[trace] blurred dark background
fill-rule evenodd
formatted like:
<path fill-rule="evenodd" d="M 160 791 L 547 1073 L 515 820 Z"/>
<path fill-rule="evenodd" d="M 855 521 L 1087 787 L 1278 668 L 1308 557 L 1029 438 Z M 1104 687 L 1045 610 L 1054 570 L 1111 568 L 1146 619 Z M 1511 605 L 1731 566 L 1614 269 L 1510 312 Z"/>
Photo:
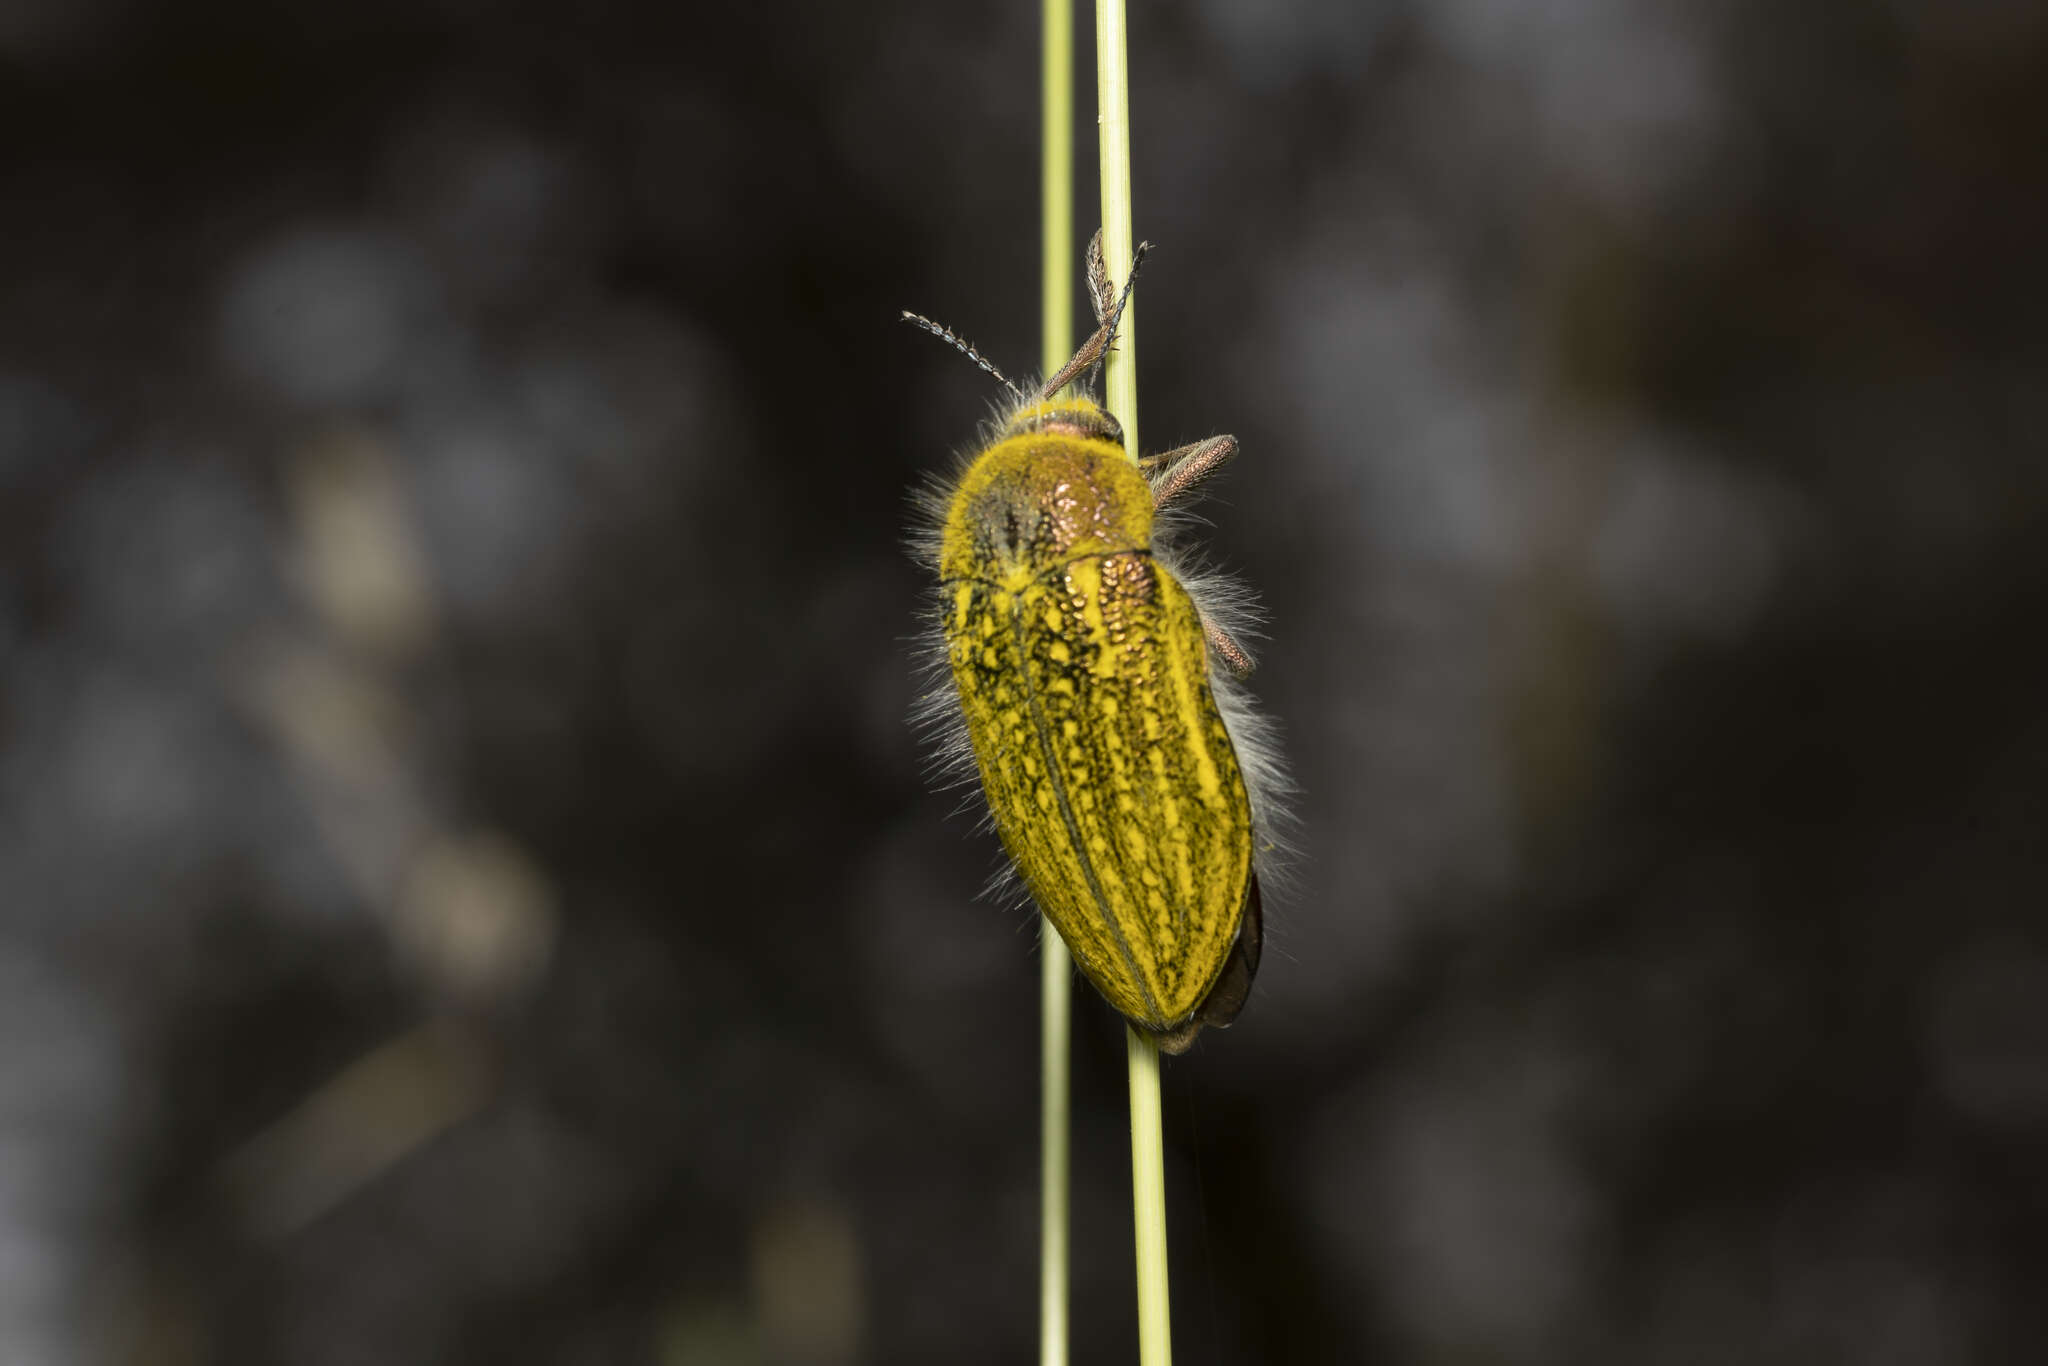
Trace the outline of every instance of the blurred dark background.
<path fill-rule="evenodd" d="M 901 551 L 908 488 L 970 440 L 994 386 L 895 312 L 931 313 L 1016 370 L 1037 358 L 1037 12 L 1028 6 L 5 1 L 0 41 L 0 1362 L 85 1363 L 942 1363 L 1032 1360 L 1036 1290 L 1036 942 L 1027 915 L 973 900 L 997 850 L 924 781 L 907 715 L 919 573 Z M 2048 21 L 2024 2 L 1202 0 L 1132 13 L 1137 227 L 1158 245 L 1138 305 L 1145 444 L 1235 431 L 1245 451 L 1208 506 L 1214 554 L 1260 588 L 1273 614 L 1256 689 L 1282 721 L 1301 785 L 1301 854 L 1245 1018 L 1166 1069 L 1178 1358 L 1185 1363 L 2020 1363 L 2048 1342 L 2048 658 L 2047 393 Z M 1132 1359 L 1121 1030 L 1084 989 L 1076 1037 L 1075 1361 Z"/>

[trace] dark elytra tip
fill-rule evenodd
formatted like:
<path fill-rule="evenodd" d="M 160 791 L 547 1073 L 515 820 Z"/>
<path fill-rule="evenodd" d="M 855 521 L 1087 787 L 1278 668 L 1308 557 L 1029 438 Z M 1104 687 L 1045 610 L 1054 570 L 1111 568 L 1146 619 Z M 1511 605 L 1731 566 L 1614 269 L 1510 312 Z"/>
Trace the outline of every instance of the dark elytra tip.
<path fill-rule="evenodd" d="M 1152 1033 L 1159 1050 L 1172 1056 L 1186 1052 L 1203 1027 L 1225 1028 L 1235 1020 L 1247 1000 L 1262 954 L 1262 904 L 1258 878 L 1254 872 L 1249 879 L 1246 902 L 1238 935 L 1231 952 L 1212 987 L 1188 1021 L 1171 1031 Z"/>

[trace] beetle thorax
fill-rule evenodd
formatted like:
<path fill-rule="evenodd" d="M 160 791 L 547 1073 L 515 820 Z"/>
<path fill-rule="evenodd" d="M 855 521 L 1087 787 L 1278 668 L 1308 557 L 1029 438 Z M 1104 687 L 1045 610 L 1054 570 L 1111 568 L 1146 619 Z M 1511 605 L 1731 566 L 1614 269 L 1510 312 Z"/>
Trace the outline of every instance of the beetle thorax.
<path fill-rule="evenodd" d="M 1149 549 L 1153 507 L 1149 486 L 1116 444 L 1041 428 L 1001 440 L 978 457 L 964 476 L 949 508 L 942 548 L 941 576 L 951 579 L 971 578 L 1005 583 L 1028 579 L 1079 557 Z"/>

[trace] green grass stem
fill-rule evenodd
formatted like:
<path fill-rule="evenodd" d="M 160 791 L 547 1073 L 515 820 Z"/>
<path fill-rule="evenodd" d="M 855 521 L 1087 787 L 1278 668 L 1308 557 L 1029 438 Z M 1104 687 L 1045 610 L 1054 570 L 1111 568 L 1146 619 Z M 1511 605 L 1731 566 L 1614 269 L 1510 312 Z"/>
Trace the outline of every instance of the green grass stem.
<path fill-rule="evenodd" d="M 1131 191 L 1127 31 L 1124 0 L 1096 0 L 1096 37 L 1102 248 L 1109 278 L 1119 289 L 1129 275 L 1134 249 L 1133 215 Z M 1134 298 L 1124 312 L 1115 348 L 1106 362 L 1106 405 L 1123 426 L 1127 453 L 1135 463 L 1139 455 L 1136 391 L 1136 302 Z"/>
<path fill-rule="evenodd" d="M 1150 1038 L 1127 1027 L 1140 1366 L 1171 1366 L 1171 1327 L 1158 1050 Z M 1110 280 L 1120 286 L 1129 276 L 1134 250 L 1131 178 L 1127 24 L 1123 0 L 1096 0 L 1096 33 L 1103 253 Z M 1128 455 L 1135 463 L 1139 455 L 1136 390 L 1136 304 L 1126 308 L 1116 348 L 1107 361 L 1105 401 L 1122 426 Z"/>
<path fill-rule="evenodd" d="M 1040 1366 L 1067 1366 L 1069 1332 L 1071 959 L 1062 939 L 1049 922 L 1041 921 L 1041 1197 Z M 1043 0 L 1042 59 L 1042 375 L 1054 374 L 1073 350 L 1074 238 L 1073 162 L 1074 50 L 1073 0 Z"/>
<path fill-rule="evenodd" d="M 1075 277 L 1073 172 L 1074 37 L 1073 0 L 1044 0 L 1042 35 L 1042 373 L 1051 376 L 1073 353 L 1073 304 Z"/>
<path fill-rule="evenodd" d="M 1040 1366 L 1066 1366 L 1068 1359 L 1070 1056 L 1071 993 L 1072 973 L 1070 955 L 1052 924 L 1042 920 L 1042 1004 L 1041 1249 Z"/>
<path fill-rule="evenodd" d="M 1161 1103 L 1158 1048 L 1152 1039 L 1127 1026 L 1138 1305 L 1139 1355 L 1141 1366 L 1171 1366 L 1171 1336 Z"/>

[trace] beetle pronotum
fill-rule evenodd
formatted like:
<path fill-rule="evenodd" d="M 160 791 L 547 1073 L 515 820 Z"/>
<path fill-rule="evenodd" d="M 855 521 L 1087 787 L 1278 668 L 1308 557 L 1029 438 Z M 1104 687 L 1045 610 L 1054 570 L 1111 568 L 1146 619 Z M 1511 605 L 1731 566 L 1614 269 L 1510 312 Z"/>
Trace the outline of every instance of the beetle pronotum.
<path fill-rule="evenodd" d="M 1253 665 L 1234 633 L 1254 616 L 1248 595 L 1225 579 L 1195 571 L 1173 547 L 1169 511 L 1237 451 L 1234 437 L 1215 436 L 1132 464 L 1117 420 L 1088 396 L 1059 393 L 1097 369 L 1110 348 L 1147 244 L 1139 247 L 1120 295 L 1104 273 L 1098 237 L 1088 253 L 1088 277 L 1099 329 L 1037 390 L 1020 389 L 955 333 L 913 313 L 902 316 L 950 342 L 1009 389 L 1013 400 L 989 441 L 944 485 L 929 490 L 918 552 L 938 576 L 931 647 L 937 680 L 920 705 L 949 768 L 977 771 L 997 831 L 1024 886 L 1062 936 L 1084 974 L 1113 1006 L 1169 1053 L 1183 1052 L 1204 1026 L 1226 1026 L 1242 1008 L 1259 962 L 1262 936 L 1261 875 L 1283 778 L 1269 725 L 1237 684 Z"/>

